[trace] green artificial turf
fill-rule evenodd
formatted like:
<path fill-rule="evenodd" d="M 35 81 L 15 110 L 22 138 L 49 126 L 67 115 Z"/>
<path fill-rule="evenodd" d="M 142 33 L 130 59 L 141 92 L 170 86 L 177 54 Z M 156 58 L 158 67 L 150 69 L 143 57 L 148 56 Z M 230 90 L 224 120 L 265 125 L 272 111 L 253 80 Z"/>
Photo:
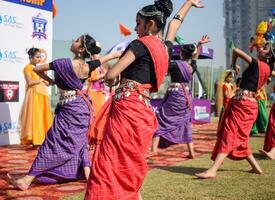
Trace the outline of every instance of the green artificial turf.
<path fill-rule="evenodd" d="M 194 173 L 202 172 L 211 166 L 210 154 L 207 154 L 196 159 L 183 162 L 175 166 L 165 167 L 160 167 L 149 171 L 142 188 L 142 192 L 143 200 L 182 200 L 186 199 L 211 200 L 270 200 L 275 199 L 275 160 L 271 161 L 266 159 L 258 153 L 258 149 L 262 148 L 264 138 L 262 137 L 253 137 L 250 141 L 255 157 L 264 171 L 264 175 L 259 175 L 248 173 L 250 167 L 247 161 L 232 161 L 227 159 L 219 171 L 215 179 L 207 180 L 203 180 L 197 179 L 194 175 Z M 84 193 L 79 193 L 69 197 L 63 198 L 63 200 L 72 200 L 83 199 Z"/>

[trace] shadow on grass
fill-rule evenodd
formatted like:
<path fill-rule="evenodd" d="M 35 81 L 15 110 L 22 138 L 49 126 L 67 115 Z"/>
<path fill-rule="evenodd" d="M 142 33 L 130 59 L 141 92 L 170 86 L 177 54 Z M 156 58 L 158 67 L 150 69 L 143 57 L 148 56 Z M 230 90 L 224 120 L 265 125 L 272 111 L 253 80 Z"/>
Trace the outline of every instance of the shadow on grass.
<path fill-rule="evenodd" d="M 253 153 L 254 156 L 256 160 L 268 160 L 268 158 L 260 153 Z"/>
<path fill-rule="evenodd" d="M 193 167 L 177 166 L 165 166 L 161 167 L 162 166 L 156 168 L 159 169 L 172 172 L 175 173 L 179 173 L 183 174 L 194 175 L 195 173 L 199 173 L 204 171 L 208 169 L 206 168 L 201 168 Z"/>
<path fill-rule="evenodd" d="M 265 136 L 265 134 L 258 134 L 254 135 L 250 135 L 251 138 L 264 138 Z"/>
<path fill-rule="evenodd" d="M 176 173 L 184 174 L 194 176 L 195 179 L 198 179 L 195 176 L 196 173 L 200 173 L 205 171 L 209 168 L 190 167 L 182 166 L 160 166 L 155 168 L 171 172 Z M 248 173 L 250 171 L 248 170 L 243 170 L 231 168 L 229 169 L 221 169 L 217 170 L 220 172 L 225 171 L 225 172 L 227 171 L 230 172 L 228 171 L 234 172 L 232 171 L 243 172 Z"/>

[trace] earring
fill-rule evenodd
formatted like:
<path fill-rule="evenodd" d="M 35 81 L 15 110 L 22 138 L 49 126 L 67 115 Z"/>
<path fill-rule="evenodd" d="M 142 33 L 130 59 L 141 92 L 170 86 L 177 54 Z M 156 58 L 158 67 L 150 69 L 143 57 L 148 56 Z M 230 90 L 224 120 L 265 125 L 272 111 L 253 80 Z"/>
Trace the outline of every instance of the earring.
<path fill-rule="evenodd" d="M 152 34 L 151 31 L 148 32 L 149 36 L 153 35 Z"/>
<path fill-rule="evenodd" d="M 81 57 L 81 53 L 78 53 L 78 57 Z"/>

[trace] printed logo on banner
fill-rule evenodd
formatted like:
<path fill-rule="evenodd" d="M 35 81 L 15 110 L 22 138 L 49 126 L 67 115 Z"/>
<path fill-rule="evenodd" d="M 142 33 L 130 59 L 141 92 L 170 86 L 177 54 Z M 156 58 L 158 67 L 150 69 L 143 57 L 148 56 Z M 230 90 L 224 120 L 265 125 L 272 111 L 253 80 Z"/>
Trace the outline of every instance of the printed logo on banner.
<path fill-rule="evenodd" d="M 152 107 L 154 113 L 155 112 L 157 115 L 159 113 L 158 106 L 161 105 L 161 104 L 163 100 L 161 99 L 151 99 L 150 103 Z"/>
<path fill-rule="evenodd" d="M 0 13 L 0 26 L 4 26 L 14 28 L 23 28 L 23 23 L 20 22 L 18 17 L 13 15 L 5 14 Z"/>
<path fill-rule="evenodd" d="M 18 63 L 22 64 L 24 59 L 22 57 L 18 56 L 18 52 L 11 49 L 0 49 L 0 62 Z"/>
<path fill-rule="evenodd" d="M 15 81 L 0 81 L 0 102 L 18 102 L 19 100 L 19 82 Z"/>
<path fill-rule="evenodd" d="M 38 50 L 40 50 L 41 56 L 41 63 L 40 61 L 41 64 L 46 63 L 47 59 L 47 53 L 45 49 L 41 48 Z"/>
<path fill-rule="evenodd" d="M 18 126 L 17 122 L 6 122 L 2 121 L 4 122 L 0 122 L 0 134 L 3 133 L 7 133 L 11 131 L 12 132 L 17 132 L 18 130 Z"/>
<path fill-rule="evenodd" d="M 47 20 L 43 18 L 41 13 L 40 13 L 32 18 L 33 26 L 34 31 L 33 32 L 32 37 L 34 38 L 38 38 L 38 40 L 47 39 L 46 30 L 47 32 Z"/>
<path fill-rule="evenodd" d="M 153 106 L 152 108 L 154 113 L 158 114 L 159 113 L 158 108 L 157 106 Z"/>
<path fill-rule="evenodd" d="M 42 10 L 52 11 L 53 8 L 52 4 L 52 0 L 5 0 L 3 1 L 11 2 L 16 4 L 25 6 L 34 8 Z"/>
<path fill-rule="evenodd" d="M 195 106 L 194 108 L 195 114 L 194 119 L 197 120 L 207 119 L 211 116 L 210 115 L 207 111 L 207 107 L 205 106 Z"/>
<path fill-rule="evenodd" d="M 209 48 L 208 48 L 204 46 L 202 48 L 202 53 L 207 54 L 211 53 L 209 52 Z"/>

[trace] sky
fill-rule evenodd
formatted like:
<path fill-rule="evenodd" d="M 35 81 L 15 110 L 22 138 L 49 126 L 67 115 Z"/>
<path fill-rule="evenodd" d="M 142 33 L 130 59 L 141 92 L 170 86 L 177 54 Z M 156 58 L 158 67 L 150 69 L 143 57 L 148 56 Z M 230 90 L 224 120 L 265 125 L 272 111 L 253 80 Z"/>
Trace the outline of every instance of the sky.
<path fill-rule="evenodd" d="M 111 48 L 112 46 L 128 39 L 132 39 L 136 38 L 136 34 L 134 30 L 136 14 L 138 10 L 147 5 L 153 4 L 154 0 L 106 0 L 104 3 L 103 0 L 55 0 L 58 10 L 57 15 L 54 19 L 54 25 L 53 34 L 55 40 L 71 40 L 76 38 L 82 34 L 88 33 L 98 41 L 100 42 L 102 49 L 107 50 Z M 211 39 L 211 43 L 207 44 L 206 46 L 214 49 L 214 58 L 212 62 L 208 60 L 199 61 L 203 65 L 208 66 L 213 64 L 213 67 L 225 66 L 225 41 L 223 35 L 224 26 L 223 7 L 223 0 L 203 0 L 202 4 L 206 7 L 202 9 L 192 8 L 186 17 L 178 33 L 187 43 L 192 43 L 197 42 L 200 37 L 205 34 L 209 35 Z M 122 36 L 119 31 L 119 22 L 130 28 L 133 32 L 131 36 L 127 37 Z M 174 10 L 167 22 L 174 16 L 184 1 L 185 0 L 172 0 L 174 8 Z"/>

